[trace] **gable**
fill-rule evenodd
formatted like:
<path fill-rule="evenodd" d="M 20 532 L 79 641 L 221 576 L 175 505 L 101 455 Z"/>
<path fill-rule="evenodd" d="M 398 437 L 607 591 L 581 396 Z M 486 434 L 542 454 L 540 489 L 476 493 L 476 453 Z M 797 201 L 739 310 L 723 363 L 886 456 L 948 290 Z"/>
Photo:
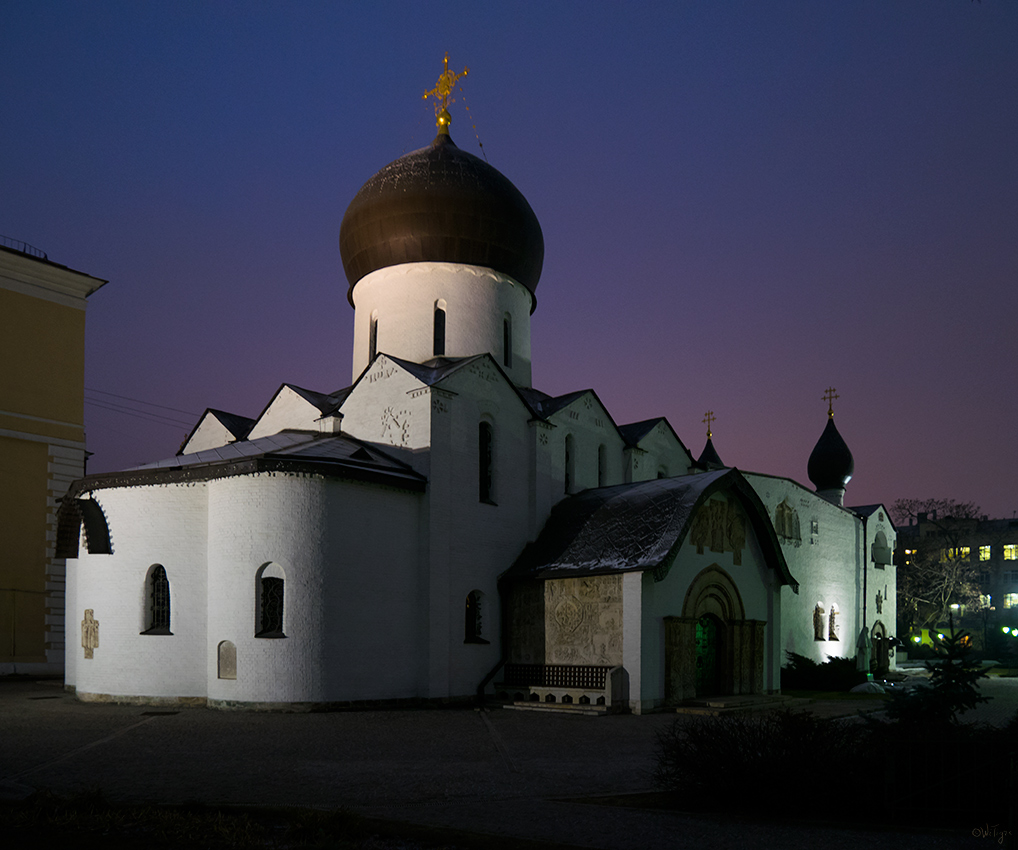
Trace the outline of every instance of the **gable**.
<path fill-rule="evenodd" d="M 247 438 L 253 440 L 278 433 L 284 430 L 318 431 L 318 421 L 322 414 L 321 409 L 310 401 L 295 388 L 287 384 L 283 384 L 253 426 Z"/>

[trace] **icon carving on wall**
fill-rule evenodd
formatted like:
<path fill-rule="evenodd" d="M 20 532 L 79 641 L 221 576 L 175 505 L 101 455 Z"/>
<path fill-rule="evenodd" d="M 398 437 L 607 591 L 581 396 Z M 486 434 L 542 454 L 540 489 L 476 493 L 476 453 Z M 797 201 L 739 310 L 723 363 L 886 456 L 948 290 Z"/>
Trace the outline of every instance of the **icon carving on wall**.
<path fill-rule="evenodd" d="M 99 621 L 94 619 L 94 609 L 85 609 L 84 614 L 84 618 L 81 622 L 81 644 L 84 650 L 84 659 L 93 659 L 94 649 L 99 647 Z"/>

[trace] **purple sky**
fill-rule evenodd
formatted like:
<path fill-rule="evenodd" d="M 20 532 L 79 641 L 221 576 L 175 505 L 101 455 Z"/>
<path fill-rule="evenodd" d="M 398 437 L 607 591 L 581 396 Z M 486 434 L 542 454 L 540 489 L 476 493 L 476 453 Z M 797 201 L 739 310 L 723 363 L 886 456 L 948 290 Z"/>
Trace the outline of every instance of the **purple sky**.
<path fill-rule="evenodd" d="M 825 423 L 824 388 L 837 387 L 837 423 L 857 462 L 845 501 L 852 505 L 911 496 L 975 500 L 989 515 L 1010 517 L 1018 507 L 1018 49 L 1018 2 L 894 2 L 447 3 L 74 3 L 7 0 L 0 11 L 0 233 L 36 245 L 53 260 L 111 281 L 89 300 L 86 396 L 137 408 L 102 391 L 194 413 L 145 408 L 190 423 L 208 406 L 255 417 L 283 381 L 326 392 L 348 385 L 353 322 L 338 250 L 339 221 L 358 188 L 386 162 L 432 141 L 435 119 L 420 95 L 435 84 L 445 49 L 455 70 L 470 66 L 451 132 L 460 147 L 478 154 L 475 123 L 488 159 L 525 193 L 545 230 L 546 257 L 533 328 L 534 385 L 552 395 L 593 386 L 619 424 L 664 414 L 695 455 L 703 447 L 705 410 L 715 411 L 715 445 L 726 464 L 807 481 L 805 462 Z M 173 455 L 190 425 L 148 421 L 88 404 L 85 416 L 94 472 Z"/>

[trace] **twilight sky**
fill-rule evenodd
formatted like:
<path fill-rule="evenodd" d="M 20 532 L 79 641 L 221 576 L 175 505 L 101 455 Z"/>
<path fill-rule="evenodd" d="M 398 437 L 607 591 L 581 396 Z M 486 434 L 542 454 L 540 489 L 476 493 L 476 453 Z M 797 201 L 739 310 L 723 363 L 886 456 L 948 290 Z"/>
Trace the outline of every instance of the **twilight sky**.
<path fill-rule="evenodd" d="M 726 464 L 808 482 L 805 463 L 826 421 L 825 387 L 837 387 L 836 421 L 856 460 L 847 505 L 915 496 L 976 501 L 989 515 L 1011 517 L 1018 503 L 1018 4 L 1011 0 L 650 3 L 58 2 L 7 0 L 0 9 L 0 234 L 34 244 L 54 261 L 111 281 L 90 299 L 87 331 L 86 426 L 94 473 L 170 456 L 206 406 L 256 417 L 282 381 L 325 392 L 349 385 L 353 321 L 337 246 L 340 221 L 356 190 L 380 167 L 434 138 L 434 113 L 420 95 L 435 84 L 446 49 L 454 69 L 471 68 L 452 116 L 456 144 L 479 155 L 473 122 L 489 161 L 521 189 L 542 223 L 547 252 L 532 328 L 535 386 L 553 395 L 592 386 L 619 424 L 664 414 L 695 456 L 703 447 L 705 410 L 715 411 L 714 442 Z"/>

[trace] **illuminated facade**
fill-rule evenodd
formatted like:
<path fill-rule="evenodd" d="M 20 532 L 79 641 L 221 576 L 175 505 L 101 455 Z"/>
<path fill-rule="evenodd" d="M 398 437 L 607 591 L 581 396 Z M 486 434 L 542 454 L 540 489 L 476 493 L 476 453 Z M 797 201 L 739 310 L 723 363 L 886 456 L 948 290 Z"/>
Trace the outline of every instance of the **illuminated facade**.
<path fill-rule="evenodd" d="M 123 472 L 91 476 L 78 483 L 61 522 L 61 545 L 73 560 L 69 580 L 70 607 L 81 620 L 82 646 L 68 645 L 67 682 L 84 699 L 195 701 L 221 707 L 329 706 L 381 700 L 455 700 L 485 694 L 546 705 L 646 711 L 703 694 L 765 694 L 778 690 L 782 652 L 788 648 L 815 658 L 855 654 L 857 634 L 893 617 L 893 529 L 880 506 L 854 511 L 839 504 L 847 478 L 816 484 L 828 499 L 794 482 L 696 462 L 664 418 L 618 426 L 592 389 L 552 398 L 531 385 L 530 323 L 543 261 L 543 235 L 530 205 L 504 175 L 451 143 L 445 111 L 435 143 L 398 159 L 369 180 L 350 204 L 339 236 L 354 317 L 353 385 L 328 394 L 284 384 L 254 422 L 211 410 L 204 415 L 177 457 Z M 814 641 L 814 607 L 820 600 L 825 633 Z M 879 585 L 886 607 L 867 602 Z M 865 575 L 876 569 L 884 580 L 867 585 Z"/>
<path fill-rule="evenodd" d="M 64 562 L 54 555 L 57 504 L 71 482 L 84 473 L 85 446 L 83 416 L 84 378 L 84 345 L 86 298 L 106 282 L 47 260 L 45 255 L 24 243 L 0 244 L 0 427 L 0 467 L 3 483 L 0 498 L 4 555 L 0 562 L 0 673 L 54 674 L 64 670 Z"/>

